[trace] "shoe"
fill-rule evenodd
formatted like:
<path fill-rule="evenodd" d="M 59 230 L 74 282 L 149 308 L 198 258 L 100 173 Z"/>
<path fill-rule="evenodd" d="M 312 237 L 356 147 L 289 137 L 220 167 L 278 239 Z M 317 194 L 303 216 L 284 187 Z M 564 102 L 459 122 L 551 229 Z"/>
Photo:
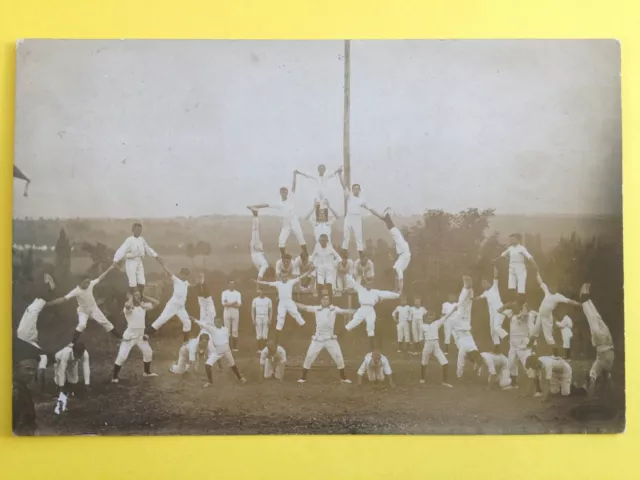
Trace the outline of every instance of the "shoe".
<path fill-rule="evenodd" d="M 398 353 L 402 353 L 402 350 L 398 349 L 397 352 Z"/>
<path fill-rule="evenodd" d="M 542 397 L 543 396 L 542 392 L 536 392 L 533 396 L 536 398 Z"/>
<path fill-rule="evenodd" d="M 158 374 L 154 372 L 150 373 L 143 373 L 143 377 L 158 377 Z"/>
<path fill-rule="evenodd" d="M 518 390 L 519 388 L 519 386 L 517 385 L 511 385 L 506 387 L 505 386 L 504 390 Z"/>
<path fill-rule="evenodd" d="M 444 382 L 440 384 L 444 387 L 450 388 L 454 388 L 452 387 L 454 386 L 448 383 L 444 383 Z"/>
<path fill-rule="evenodd" d="M 242 384 L 246 384 L 247 381 L 246 378 L 242 377 L 239 379 Z"/>
<path fill-rule="evenodd" d="M 257 354 L 261 354 L 261 350 L 257 350 L 256 352 Z"/>
<path fill-rule="evenodd" d="M 341 383 L 346 384 L 351 384 L 352 382 L 351 380 L 347 379 L 341 379 Z"/>
<path fill-rule="evenodd" d="M 117 378 L 112 378 L 111 380 L 111 384 L 112 383 L 116 384 L 119 383 L 119 379 Z"/>
<path fill-rule="evenodd" d="M 306 381 L 308 380 L 304 379 L 301 378 L 297 380 L 297 383 L 306 383 Z"/>
<path fill-rule="evenodd" d="M 208 388 L 213 386 L 213 384 L 209 382 L 206 382 L 203 386 L 203 388 Z"/>
<path fill-rule="evenodd" d="M 424 384 L 427 382 L 423 379 L 421 379 L 420 382 L 420 384 Z"/>

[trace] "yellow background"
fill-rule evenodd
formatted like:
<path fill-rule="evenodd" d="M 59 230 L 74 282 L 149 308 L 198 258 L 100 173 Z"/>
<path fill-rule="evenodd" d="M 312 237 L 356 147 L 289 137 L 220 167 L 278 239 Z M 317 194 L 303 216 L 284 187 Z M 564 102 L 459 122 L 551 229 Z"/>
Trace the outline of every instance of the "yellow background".
<path fill-rule="evenodd" d="M 185 478 L 200 474 L 221 478 L 288 477 L 303 473 L 305 479 L 396 477 L 401 478 L 515 478 L 640 478 L 637 461 L 640 450 L 638 427 L 640 371 L 640 351 L 634 344 L 640 341 L 637 298 L 639 281 L 632 274 L 638 270 L 639 215 L 631 209 L 638 196 L 639 128 L 632 120 L 640 115 L 640 5 L 637 0 L 484 0 L 430 1 L 382 0 L 272 0 L 268 1 L 228 0 L 108 0 L 99 2 L 90 0 L 0 0 L 0 119 L 1 192 L 6 192 L 0 204 L 0 269 L 3 273 L 0 291 L 0 317 L 4 334 L 0 335 L 0 478 L 115 478 L 116 474 L 129 478 Z M 628 433 L 615 436 L 462 437 L 288 437 L 104 438 L 12 438 L 10 432 L 10 310 L 11 176 L 16 42 L 17 38 L 53 38 L 493 38 L 516 37 L 617 38 L 621 42 L 622 60 L 626 272 Z"/>

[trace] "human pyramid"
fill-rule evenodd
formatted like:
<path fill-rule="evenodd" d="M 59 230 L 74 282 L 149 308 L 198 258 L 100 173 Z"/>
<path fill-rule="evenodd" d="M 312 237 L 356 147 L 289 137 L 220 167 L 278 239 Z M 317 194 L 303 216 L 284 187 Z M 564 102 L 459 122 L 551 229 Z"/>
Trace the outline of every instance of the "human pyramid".
<path fill-rule="evenodd" d="M 503 305 L 498 288 L 498 270 L 494 267 L 492 280 L 482 280 L 484 292 L 475 297 L 471 277 L 463 275 L 461 292 L 444 303 L 440 315 L 427 311 L 417 297 L 409 307 L 404 292 L 404 273 L 412 259 L 409 244 L 394 224 L 388 208 L 379 214 L 360 195 L 360 184 L 346 185 L 340 168 L 328 174 L 324 165 L 319 165 L 317 177 L 294 170 L 292 188 L 280 187 L 280 200 L 276 203 L 247 206 L 253 216 L 250 244 L 251 258 L 257 270 L 258 293 L 252 302 L 251 314 L 256 333 L 262 377 L 283 380 L 287 358 L 280 336 L 288 314 L 300 326 L 305 324 L 301 311 L 315 314 L 316 332 L 312 337 L 298 382 L 303 384 L 317 356 L 325 349 L 334 361 L 343 384 L 351 383 L 345 372 L 345 364 L 335 328 L 336 315 L 353 315 L 344 328 L 349 333 L 364 322 L 370 348 L 357 372 L 358 385 L 366 374 L 370 382 L 394 382 L 389 360 L 375 344 L 376 304 L 386 300 L 401 299 L 393 314 L 398 336 L 398 353 L 407 350 L 416 356 L 422 343 L 421 383 L 426 383 L 426 366 L 433 355 L 442 367 L 441 385 L 451 388 L 447 373 L 451 336 L 458 351 L 456 374 L 462 378 L 467 360 L 473 365 L 473 373 L 479 376 L 487 371 L 489 388 L 517 389 L 518 363 L 524 368 L 529 379 L 529 392 L 536 396 L 559 393 L 563 395 L 592 393 L 599 378 L 608 386 L 614 358 L 612 336 L 590 298 L 590 284 L 583 284 L 577 302 L 553 291 L 543 282 L 533 258 L 522 244 L 520 234 L 510 235 L 510 246 L 494 263 L 505 257 L 509 263 L 508 285 L 510 301 Z M 80 339 L 90 317 L 121 341 L 110 381 L 118 384 L 120 371 L 134 345 L 142 352 L 144 377 L 158 377 L 151 369 L 153 354 L 149 339 L 172 318 L 177 317 L 182 324 L 183 341 L 171 370 L 175 375 L 198 370 L 199 360 L 204 360 L 207 388 L 213 385 L 212 368 L 223 359 L 242 383 L 246 382 L 235 363 L 233 352 L 238 350 L 239 309 L 243 300 L 233 281 L 222 294 L 223 317 L 217 316 L 213 299 L 202 272 L 192 284 L 191 272 L 185 267 L 174 273 L 142 237 L 142 224 L 134 223 L 132 234 L 115 253 L 113 264 L 96 279 L 85 278 L 66 296 L 49 301 L 36 297 L 23 314 L 17 333 L 18 339 L 39 349 L 39 379 L 43 385 L 46 366 L 53 365 L 55 382 L 59 389 L 55 413 L 66 411 L 68 398 L 78 383 L 78 367 L 82 361 L 85 386 L 90 384 L 89 354 Z M 384 221 L 394 242 L 397 257 L 393 267 L 395 274 L 395 292 L 373 289 L 375 278 L 373 262 L 364 253 L 362 217 L 363 208 Z M 584 387 L 573 384 L 570 351 L 573 323 L 569 315 L 554 323 L 554 309 L 562 303 L 581 307 L 585 314 L 597 354 Z M 77 300 L 78 323 L 70 343 L 55 354 L 43 352 L 38 343 L 37 318 L 43 308 L 65 302 L 73 298 Z M 128 327 L 122 335 L 100 310 L 92 290 L 114 269 L 124 264 L 130 291 L 123 311 Z M 146 284 L 143 260 L 145 256 L 156 258 L 173 284 L 173 293 L 160 314 L 151 325 L 146 325 L 146 312 L 159 305 L 159 301 L 144 294 Z M 278 241 L 281 255 L 274 267 L 276 281 L 264 281 L 265 275 L 270 268 L 260 236 L 259 211 L 265 207 L 280 210 L 282 225 Z M 294 208 L 297 176 L 313 180 L 317 187 L 314 203 L 306 218 L 315 214 L 314 229 L 315 245 L 310 255 Z M 326 193 L 329 180 L 336 176 L 340 179 L 347 205 L 340 252 L 331 245 L 331 226 L 339 216 L 330 205 Z M 473 301 L 485 299 L 489 311 L 492 348 L 480 353 L 472 334 L 471 309 Z M 544 297 L 537 312 L 524 300 L 528 261 L 535 273 Z M 358 309 L 343 309 L 332 304 L 333 297 L 354 292 L 359 302 Z M 189 315 L 185 306 L 189 288 L 196 289 L 200 310 L 198 319 Z M 264 287 L 275 287 L 278 297 L 275 335 L 268 341 L 274 311 L 271 299 L 265 296 Z M 294 301 L 294 290 L 314 293 L 319 299 L 320 305 L 308 305 Z M 301 251 L 294 259 L 286 250 L 286 242 L 292 233 L 297 238 Z M 540 334 L 553 351 L 552 355 L 538 356 L 535 351 Z M 554 327 L 560 329 L 564 351 L 561 355 L 553 336 Z M 348 253 L 353 235 L 359 258 L 351 260 Z M 507 336 L 509 349 L 506 357 L 501 350 Z M 440 345 L 440 328 L 444 329 L 444 352 Z M 505 317 L 510 321 L 509 334 L 503 327 Z M 336 219 L 329 220 L 329 211 Z"/>

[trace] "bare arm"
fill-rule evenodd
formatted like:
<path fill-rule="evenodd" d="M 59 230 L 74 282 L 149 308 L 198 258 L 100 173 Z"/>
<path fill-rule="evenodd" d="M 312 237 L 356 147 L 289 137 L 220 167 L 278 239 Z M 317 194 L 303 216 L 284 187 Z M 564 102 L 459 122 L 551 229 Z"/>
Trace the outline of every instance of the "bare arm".
<path fill-rule="evenodd" d="M 256 309 L 255 302 L 252 303 L 251 315 L 252 319 L 252 322 L 255 326 Z"/>
<path fill-rule="evenodd" d="M 159 301 L 156 299 L 151 297 L 145 296 L 143 296 L 143 300 L 144 300 L 151 304 L 154 308 L 158 306 L 159 305 Z"/>
<path fill-rule="evenodd" d="M 296 169 L 293 173 L 292 189 L 291 190 L 291 191 L 294 195 L 296 190 L 297 174 L 297 171 Z"/>
<path fill-rule="evenodd" d="M 304 172 L 298 170 L 294 170 L 294 175 L 297 174 L 306 178 L 310 179 L 315 180 L 315 177 L 311 175 Z"/>
<path fill-rule="evenodd" d="M 313 213 L 314 213 L 316 209 L 315 206 L 313 206 L 308 213 L 304 218 L 305 220 L 309 220 L 309 219 Z M 315 220 L 311 220 L 311 222 L 314 226 L 315 224 Z"/>
<path fill-rule="evenodd" d="M 174 275 L 172 271 L 163 263 L 161 263 L 162 266 L 165 272 L 169 277 L 173 277 Z"/>
<path fill-rule="evenodd" d="M 265 285 L 275 287 L 276 285 L 276 283 L 274 282 L 270 282 L 259 280 L 257 280 L 253 279 L 254 282 L 261 285 Z"/>
<path fill-rule="evenodd" d="M 329 209 L 336 219 L 340 218 L 340 215 L 333 209 L 331 205 L 327 202 L 327 205 Z"/>
<path fill-rule="evenodd" d="M 258 209 L 269 208 L 270 206 L 270 204 L 258 204 L 254 205 L 251 205 L 250 208 L 254 209 Z"/>
<path fill-rule="evenodd" d="M 68 299 L 65 297 L 61 297 L 54 300 L 50 301 L 46 303 L 46 306 L 53 306 L 58 305 L 63 303 Z"/>
<path fill-rule="evenodd" d="M 108 274 L 111 270 L 115 268 L 115 267 L 116 266 L 112 265 L 104 272 L 96 279 L 97 283 L 100 283 Z"/>
<path fill-rule="evenodd" d="M 339 175 L 339 179 L 343 190 L 346 197 L 347 196 L 351 193 L 350 192 L 349 187 L 345 185 L 344 179 L 341 171 Z"/>

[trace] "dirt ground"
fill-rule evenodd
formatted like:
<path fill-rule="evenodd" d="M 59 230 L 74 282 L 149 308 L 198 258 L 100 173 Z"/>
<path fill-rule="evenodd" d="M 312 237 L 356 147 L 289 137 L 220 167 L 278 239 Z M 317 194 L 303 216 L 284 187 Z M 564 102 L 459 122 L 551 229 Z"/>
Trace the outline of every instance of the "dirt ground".
<path fill-rule="evenodd" d="M 151 342 L 154 352 L 153 370 L 160 374 L 158 378 L 143 378 L 140 352 L 134 350 L 121 371 L 121 384 L 110 384 L 112 364 L 117 352 L 117 341 L 92 322 L 83 337 L 92 358 L 91 388 L 85 396 L 70 398 L 68 412 L 59 416 L 54 415 L 55 391 L 49 370 L 46 391 L 36 396 L 38 420 L 42 434 L 51 435 L 286 434 L 523 434 L 556 433 L 614 433 L 624 429 L 624 394 L 622 365 L 618 363 L 615 377 L 616 385 L 614 399 L 607 401 L 578 397 L 541 399 L 520 397 L 522 390 L 496 391 L 486 389 L 486 377 L 478 378 L 469 370 L 461 380 L 455 380 L 455 366 L 450 364 L 450 377 L 455 388 L 447 389 L 439 385 L 440 369 L 438 365 L 429 365 L 427 386 L 419 384 L 420 357 L 397 352 L 392 339 L 388 339 L 383 350 L 389 358 L 397 384 L 395 389 L 369 385 L 365 379 L 361 387 L 356 386 L 356 372 L 363 359 L 367 344 L 363 328 L 343 335 L 341 341 L 347 366 L 347 376 L 355 382 L 351 385 L 342 385 L 326 351 L 320 355 L 305 384 L 296 383 L 313 328 L 312 321 L 300 329 L 291 319 L 286 325 L 283 344 L 290 356 L 284 382 L 259 381 L 258 355 L 250 325 L 242 325 L 240 335 L 240 352 L 234 354 L 240 370 L 249 381 L 241 386 L 229 369 L 214 369 L 214 388 L 204 389 L 205 370 L 180 376 L 168 372 L 182 342 L 177 319 L 173 319 Z M 574 379 L 583 379 L 588 371 L 591 360 L 574 360 Z M 455 348 L 450 357 L 455 358 Z"/>

